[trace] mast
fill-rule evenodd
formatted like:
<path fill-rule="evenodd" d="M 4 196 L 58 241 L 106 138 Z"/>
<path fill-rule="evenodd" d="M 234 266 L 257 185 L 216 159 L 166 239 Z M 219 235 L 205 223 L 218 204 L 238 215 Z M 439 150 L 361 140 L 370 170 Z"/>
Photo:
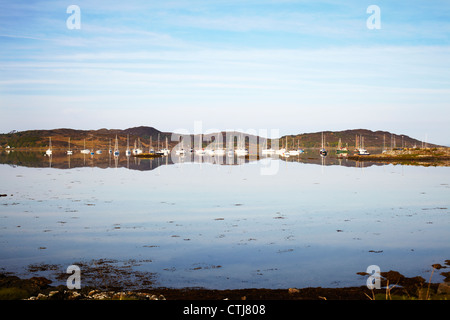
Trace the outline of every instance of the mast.
<path fill-rule="evenodd" d="M 131 154 L 129 147 L 129 134 L 127 134 L 127 147 L 126 154 L 127 156 Z"/>
<path fill-rule="evenodd" d="M 323 150 L 324 146 L 324 136 L 322 131 L 321 138 L 321 147 Z"/>

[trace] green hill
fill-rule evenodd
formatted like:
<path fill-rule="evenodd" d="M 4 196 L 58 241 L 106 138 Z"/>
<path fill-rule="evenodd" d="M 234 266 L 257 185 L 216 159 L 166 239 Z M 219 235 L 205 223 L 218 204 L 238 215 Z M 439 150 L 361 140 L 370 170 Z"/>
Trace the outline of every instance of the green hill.
<path fill-rule="evenodd" d="M 119 140 L 119 145 L 123 147 L 127 144 L 127 137 L 131 148 L 138 140 L 144 148 L 148 148 L 151 142 L 154 149 L 158 148 L 158 142 L 161 147 L 165 145 L 167 139 L 170 148 L 178 143 L 171 140 L 172 132 L 162 132 L 152 127 L 144 126 L 122 129 L 77 130 L 65 128 L 49 130 L 41 130 L 15 131 L 4 134 L 0 134 L 0 147 L 5 149 L 8 145 L 12 148 L 46 148 L 49 144 L 50 137 L 54 148 L 67 148 L 70 137 L 72 149 L 93 148 L 109 148 L 109 144 L 114 145 L 116 134 Z M 391 133 L 384 131 L 372 131 L 365 129 L 352 129 L 354 130 L 334 131 L 323 131 L 325 146 L 330 148 L 337 147 L 340 138 L 343 146 L 348 146 L 352 151 L 360 141 L 364 141 L 364 148 L 377 148 L 406 147 L 410 148 L 415 146 L 422 147 L 423 142 L 405 135 Z M 285 147 L 287 142 L 288 148 L 318 148 L 321 146 L 322 132 L 316 132 L 312 133 L 305 133 L 280 137 L 279 145 Z M 428 142 L 427 147 L 441 147 Z M 224 137 L 223 141 L 225 142 L 225 133 L 223 132 Z M 204 142 L 204 146 L 209 143 Z"/>

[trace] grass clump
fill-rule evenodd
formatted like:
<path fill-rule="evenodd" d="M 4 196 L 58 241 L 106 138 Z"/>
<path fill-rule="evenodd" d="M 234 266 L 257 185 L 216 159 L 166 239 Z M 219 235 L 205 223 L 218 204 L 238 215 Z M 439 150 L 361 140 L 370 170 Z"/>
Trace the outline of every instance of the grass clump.
<path fill-rule="evenodd" d="M 19 300 L 28 298 L 29 294 L 26 290 L 14 287 L 9 287 L 11 288 L 0 288 L 0 300 Z"/>

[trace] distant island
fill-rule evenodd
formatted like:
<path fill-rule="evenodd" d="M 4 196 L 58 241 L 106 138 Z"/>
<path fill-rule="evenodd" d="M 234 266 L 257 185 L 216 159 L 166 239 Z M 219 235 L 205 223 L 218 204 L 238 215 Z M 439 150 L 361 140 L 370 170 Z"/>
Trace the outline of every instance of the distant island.
<path fill-rule="evenodd" d="M 19 149 L 40 149 L 48 147 L 50 137 L 52 142 L 52 147 L 56 149 L 67 148 L 69 137 L 71 142 L 71 147 L 76 150 L 87 147 L 108 148 L 111 142 L 114 146 L 116 134 L 121 147 L 138 142 L 145 148 L 158 148 L 158 143 L 165 146 L 166 140 L 170 149 L 179 143 L 171 140 L 173 132 L 163 132 L 150 126 L 140 126 L 126 129 L 79 130 L 66 128 L 46 130 L 13 131 L 8 133 L 0 134 L 0 149 L 12 148 Z M 406 135 L 392 133 L 385 131 L 373 131 L 365 129 L 353 129 L 341 131 L 328 131 L 280 136 L 279 141 L 280 148 L 320 148 L 322 144 L 322 133 L 324 138 L 324 147 L 329 148 L 337 148 L 339 144 L 352 150 L 358 147 L 363 140 L 365 148 L 387 149 L 408 148 L 438 148 L 442 146 L 417 140 Z M 265 139 L 257 136 L 254 140 L 261 144 Z M 203 141 L 204 147 L 210 143 L 204 137 Z M 221 132 L 225 142 L 226 132 Z M 242 133 L 245 138 L 247 133 Z M 240 135 L 237 131 L 234 135 Z M 197 138 L 192 135 L 192 139 Z M 271 139 L 267 139 L 270 144 Z"/>

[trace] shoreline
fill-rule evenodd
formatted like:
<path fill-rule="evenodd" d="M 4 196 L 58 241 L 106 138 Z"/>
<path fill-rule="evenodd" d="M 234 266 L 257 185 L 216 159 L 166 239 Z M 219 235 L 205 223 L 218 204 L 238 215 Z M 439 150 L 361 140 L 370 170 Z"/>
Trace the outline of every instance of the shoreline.
<path fill-rule="evenodd" d="M 65 285 L 52 286 L 51 281 L 43 277 L 33 277 L 25 279 L 9 274 L 0 273 L 0 300 L 173 300 L 264 300 L 399 300 L 450 300 L 450 272 L 444 272 L 446 278 L 444 282 L 438 283 L 431 283 L 420 277 L 407 278 L 396 271 L 381 272 L 381 288 L 370 290 L 366 286 L 329 288 L 317 287 L 274 289 L 258 288 L 236 289 L 209 289 L 192 287 L 182 288 L 151 287 L 138 290 L 128 290 L 122 287 L 108 288 L 98 288 L 91 286 L 82 287 L 78 289 L 68 289 Z M 434 265 L 434 269 L 446 268 L 446 266 Z M 360 275 L 366 277 L 369 275 L 361 271 Z"/>
<path fill-rule="evenodd" d="M 362 161 L 383 162 L 396 164 L 400 163 L 415 164 L 426 164 L 430 165 L 439 164 L 450 165 L 450 148 L 430 148 L 422 149 L 414 148 L 412 149 L 407 149 L 395 150 L 379 154 L 360 155 L 358 154 L 348 155 L 346 158 L 350 160 L 358 161 Z"/>

